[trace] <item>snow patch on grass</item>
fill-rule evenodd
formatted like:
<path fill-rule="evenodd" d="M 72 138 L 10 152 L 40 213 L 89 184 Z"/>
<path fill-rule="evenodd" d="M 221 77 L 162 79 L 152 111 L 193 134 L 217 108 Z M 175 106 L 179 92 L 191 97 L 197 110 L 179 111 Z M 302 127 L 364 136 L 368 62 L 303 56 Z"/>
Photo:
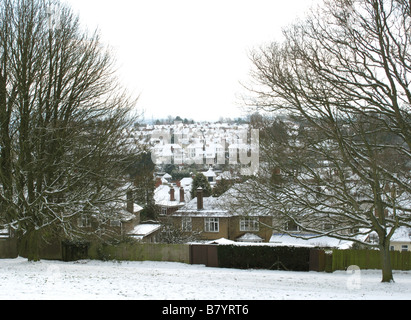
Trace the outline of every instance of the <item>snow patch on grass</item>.
<path fill-rule="evenodd" d="M 191 300 L 195 299 L 210 300 L 261 300 L 302 299 L 307 300 L 328 299 L 411 299 L 411 273 L 403 271 L 394 272 L 395 283 L 385 284 L 381 282 L 381 272 L 377 270 L 361 270 L 355 274 L 343 271 L 331 273 L 277 271 L 267 270 L 246 270 L 219 268 L 208 268 L 202 265 L 191 265 L 179 263 L 142 261 L 143 262 L 108 262 L 85 260 L 76 262 L 44 261 L 33 263 L 21 258 L 0 260 L 0 299 L 105 299 L 116 300 L 123 299 L 154 300 Z"/>

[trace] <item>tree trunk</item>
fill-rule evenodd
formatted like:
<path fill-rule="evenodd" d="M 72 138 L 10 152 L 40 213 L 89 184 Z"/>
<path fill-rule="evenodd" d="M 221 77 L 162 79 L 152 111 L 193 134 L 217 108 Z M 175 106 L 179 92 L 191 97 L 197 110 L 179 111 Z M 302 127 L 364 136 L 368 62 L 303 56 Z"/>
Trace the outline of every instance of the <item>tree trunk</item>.
<path fill-rule="evenodd" d="M 392 269 L 391 263 L 391 259 L 389 247 L 389 241 L 384 242 L 386 243 L 380 245 L 381 269 L 382 267 L 382 282 L 394 282 L 393 274 Z"/>
<path fill-rule="evenodd" d="M 25 233 L 20 240 L 19 249 L 19 255 L 22 256 L 27 257 L 28 261 L 36 261 L 34 262 L 40 261 L 40 252 L 41 236 L 41 232 L 37 230 L 32 230 Z"/>

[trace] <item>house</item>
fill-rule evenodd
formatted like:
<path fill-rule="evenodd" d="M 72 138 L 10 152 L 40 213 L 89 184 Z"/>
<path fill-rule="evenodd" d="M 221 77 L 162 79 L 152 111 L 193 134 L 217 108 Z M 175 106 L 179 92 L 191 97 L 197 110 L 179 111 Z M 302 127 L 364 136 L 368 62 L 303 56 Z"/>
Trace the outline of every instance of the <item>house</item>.
<path fill-rule="evenodd" d="M 397 251 L 411 251 L 411 228 L 405 227 L 399 227 L 395 232 L 390 241 L 390 250 Z"/>
<path fill-rule="evenodd" d="M 149 223 L 146 224 L 142 223 L 144 224 L 139 224 L 137 225 L 131 230 L 127 232 L 127 235 L 136 240 L 147 243 L 154 243 L 159 241 L 159 235 L 161 227 L 161 224 L 157 224 Z"/>
<path fill-rule="evenodd" d="M 190 193 L 186 191 L 185 187 L 178 187 L 175 185 L 170 186 L 165 184 L 166 185 L 161 185 L 156 188 L 154 194 L 155 205 L 157 206 L 160 215 L 170 215 L 183 206 L 190 200 Z"/>
<path fill-rule="evenodd" d="M 197 196 L 170 215 L 169 217 L 176 228 L 180 228 L 185 232 L 199 232 L 202 240 L 214 240 L 222 238 L 235 241 L 243 241 L 247 238 L 253 238 L 254 241 L 263 242 L 267 242 L 270 240 L 272 233 L 270 226 L 272 225 L 272 217 L 255 214 L 253 215 L 243 215 L 230 209 L 227 205 L 227 196 L 213 197 L 203 197 L 203 191 L 200 187 L 197 191 Z"/>
<path fill-rule="evenodd" d="M 216 177 L 217 177 L 215 172 L 213 170 L 211 166 L 207 172 L 203 172 L 203 174 L 207 179 L 210 184 L 211 185 L 215 185 L 216 181 Z"/>
<path fill-rule="evenodd" d="M 172 164 L 170 163 L 178 164 L 182 164 L 185 157 L 186 159 L 186 151 L 178 144 L 170 144 L 172 143 L 163 144 L 159 143 L 153 147 L 152 152 L 152 159 L 155 164 L 165 164 L 163 163 Z"/>
<path fill-rule="evenodd" d="M 205 145 L 204 155 L 206 163 L 209 164 L 224 164 L 225 162 L 225 149 L 221 143 L 217 142 L 210 142 Z"/>
<path fill-rule="evenodd" d="M 184 188 L 185 191 L 191 191 L 192 184 L 193 182 L 193 178 L 189 177 L 185 177 L 180 180 L 180 186 Z"/>
<path fill-rule="evenodd" d="M 128 189 L 127 192 L 126 197 L 124 197 L 124 205 L 119 207 L 117 204 L 113 203 L 112 208 L 113 213 L 112 218 L 108 215 L 103 227 L 93 216 L 84 214 L 79 217 L 77 222 L 78 227 L 86 231 L 92 232 L 95 229 L 104 227 L 107 231 L 111 231 L 108 234 L 115 237 L 119 236 L 123 237 L 124 236 L 133 238 L 142 242 L 156 242 L 159 238 L 158 236 L 161 228 L 161 224 L 151 223 L 147 223 L 141 222 L 140 214 L 143 208 L 134 202 L 132 189 Z"/>
<path fill-rule="evenodd" d="M 77 227 L 87 233 L 92 233 L 99 229 L 101 230 L 105 230 L 108 237 L 115 236 L 122 236 L 126 234 L 128 230 L 132 229 L 136 225 L 140 223 L 140 213 L 143 208 L 133 202 L 133 194 L 131 189 L 127 189 L 123 198 L 119 201 L 114 201 L 111 203 L 107 203 L 104 208 L 105 212 L 104 213 L 97 211 L 100 209 L 95 208 L 96 212 L 84 212 L 80 214 L 77 219 Z"/>
<path fill-rule="evenodd" d="M 141 222 L 140 213 L 144 209 L 133 201 L 133 195 L 131 189 L 127 193 L 127 197 L 126 204 L 125 208 L 119 208 L 120 220 L 110 220 L 110 226 L 116 228 L 118 233 L 124 236 L 130 237 L 136 240 L 143 242 L 156 242 L 159 240 L 159 236 L 161 225 L 154 223 L 147 223 Z"/>
<path fill-rule="evenodd" d="M 123 235 L 140 223 L 140 214 L 143 209 L 144 208 L 134 203 L 132 203 L 131 207 L 129 202 L 126 209 L 122 208 L 120 208 L 120 219 L 118 220 L 110 220 L 110 226 L 113 227 L 119 227 L 119 234 Z"/>
<path fill-rule="evenodd" d="M 198 139 L 195 139 L 192 143 L 187 146 L 187 156 L 191 161 L 192 162 L 198 164 L 203 164 L 204 158 L 204 144 L 198 141 Z"/>
<path fill-rule="evenodd" d="M 9 239 L 10 237 L 10 232 L 9 228 L 3 228 L 1 229 L 0 230 L 0 239 Z"/>

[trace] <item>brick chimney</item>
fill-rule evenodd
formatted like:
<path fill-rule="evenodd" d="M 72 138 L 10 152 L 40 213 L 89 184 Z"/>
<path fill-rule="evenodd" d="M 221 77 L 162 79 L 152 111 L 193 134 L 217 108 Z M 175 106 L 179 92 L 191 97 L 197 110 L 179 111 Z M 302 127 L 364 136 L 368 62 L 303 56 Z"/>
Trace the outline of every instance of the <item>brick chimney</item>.
<path fill-rule="evenodd" d="M 133 213 L 134 213 L 134 207 L 133 194 L 132 190 L 128 190 L 126 194 L 126 208 L 128 212 Z"/>
<path fill-rule="evenodd" d="M 198 210 L 202 210 L 203 208 L 203 190 L 200 186 L 197 190 L 197 208 Z"/>
<path fill-rule="evenodd" d="M 170 193 L 169 191 L 170 195 L 170 201 L 175 201 L 175 192 L 174 187 L 171 186 L 170 189 Z"/>
<path fill-rule="evenodd" d="M 184 189 L 183 187 L 180 187 L 179 192 L 180 190 L 180 202 L 185 202 L 185 198 Z"/>

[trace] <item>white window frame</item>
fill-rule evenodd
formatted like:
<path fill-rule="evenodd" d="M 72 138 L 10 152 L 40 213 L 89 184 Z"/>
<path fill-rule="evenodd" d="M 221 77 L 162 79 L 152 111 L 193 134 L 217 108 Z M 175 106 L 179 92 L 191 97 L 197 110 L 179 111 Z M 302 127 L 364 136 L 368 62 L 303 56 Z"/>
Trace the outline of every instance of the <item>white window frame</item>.
<path fill-rule="evenodd" d="M 335 225 L 331 223 L 323 223 L 323 231 L 330 231 L 334 229 L 335 229 Z"/>
<path fill-rule="evenodd" d="M 87 214 L 81 214 L 81 215 L 78 220 L 78 226 L 83 228 L 90 227 L 91 227 L 91 223 L 90 218 Z"/>
<path fill-rule="evenodd" d="M 219 218 L 205 218 L 204 220 L 205 226 L 204 228 L 205 232 L 213 232 L 218 233 L 219 231 Z"/>
<path fill-rule="evenodd" d="M 182 222 L 182 231 L 184 232 L 188 232 L 192 231 L 192 218 L 190 217 L 182 217 L 181 224 Z"/>
<path fill-rule="evenodd" d="M 291 220 L 287 222 L 286 222 L 285 226 L 285 230 L 295 232 L 300 232 L 301 230 L 300 226 L 299 226 Z"/>
<path fill-rule="evenodd" d="M 110 220 L 110 226 L 113 227 L 121 227 L 121 221 L 118 219 L 114 219 L 116 220 Z"/>
<path fill-rule="evenodd" d="M 245 217 L 240 219 L 240 231 L 259 231 L 259 218 L 257 217 Z"/>

